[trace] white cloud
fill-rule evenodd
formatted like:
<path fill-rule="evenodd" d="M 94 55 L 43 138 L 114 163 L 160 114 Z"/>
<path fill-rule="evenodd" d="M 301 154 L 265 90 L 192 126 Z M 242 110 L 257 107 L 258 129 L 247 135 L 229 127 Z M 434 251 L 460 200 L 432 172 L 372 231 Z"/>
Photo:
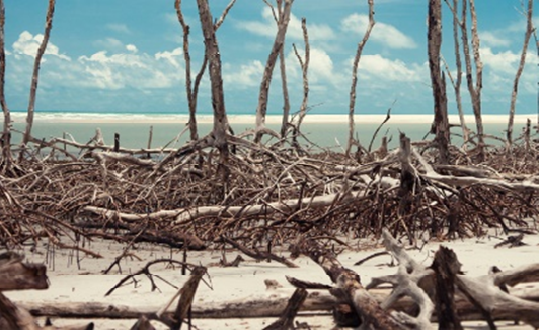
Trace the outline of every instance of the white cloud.
<path fill-rule="evenodd" d="M 44 37 L 42 34 L 37 34 L 34 36 L 27 31 L 25 31 L 20 34 L 18 39 L 12 44 L 14 54 L 22 55 L 26 55 L 30 56 L 35 57 Z M 66 60 L 71 60 L 68 56 L 59 53 L 59 48 L 49 40 L 45 54 L 57 56 Z"/>
<path fill-rule="evenodd" d="M 370 37 L 371 40 L 381 43 L 391 48 L 400 49 L 411 49 L 417 47 L 416 43 L 410 38 L 393 26 L 386 23 L 376 22 Z M 362 36 L 365 32 L 369 23 L 368 15 L 354 13 L 348 16 L 341 21 L 341 29 L 345 32 L 351 32 L 356 33 Z"/>
<path fill-rule="evenodd" d="M 264 69 L 264 65 L 258 60 L 253 60 L 246 64 L 241 64 L 239 67 L 226 63 L 223 66 L 223 80 L 229 82 L 230 82 L 229 86 L 236 89 L 244 89 L 250 87 L 254 87 L 259 85 L 261 80 Z"/>
<path fill-rule="evenodd" d="M 334 85 L 338 85 L 342 80 L 343 76 L 336 68 L 330 55 L 322 49 L 314 47 L 311 47 L 310 52 L 310 60 L 308 70 L 308 76 L 310 84 L 321 84 L 325 85 L 328 83 Z M 292 50 L 287 57 L 286 61 L 291 65 L 286 66 L 290 73 L 291 78 L 297 81 L 291 81 L 292 85 L 297 83 L 301 87 L 302 76 L 301 69 L 297 57 Z M 300 55 L 304 60 L 304 54 L 300 50 Z"/>
<path fill-rule="evenodd" d="M 492 47 L 506 47 L 511 45 L 511 40 L 501 37 L 498 33 L 494 33 L 486 31 L 484 32 L 480 32 L 480 40 L 485 46 Z"/>
<path fill-rule="evenodd" d="M 359 69 L 363 74 L 367 73 L 367 74 L 383 81 L 410 82 L 418 82 L 424 80 L 423 67 L 416 64 L 410 66 L 398 59 L 393 60 L 385 58 L 378 54 L 374 55 L 363 55 L 359 65 Z"/>
<path fill-rule="evenodd" d="M 155 54 L 140 53 L 136 45 L 130 44 L 124 46 L 120 40 L 114 39 L 107 39 L 112 45 L 123 45 L 118 51 L 110 52 L 103 50 L 87 56 L 81 56 L 74 60 L 65 55 L 60 54 L 58 47 L 49 42 L 46 54 L 54 56 L 47 57 L 42 66 L 40 76 L 40 85 L 44 93 L 48 88 L 61 87 L 108 89 L 115 90 L 129 88 L 140 90 L 144 92 L 165 88 L 169 88 L 180 84 L 180 80 L 183 79 L 183 67 L 174 58 L 182 54 L 180 48 Z M 30 76 L 34 56 L 43 36 L 38 34 L 34 36 L 25 30 L 13 45 L 9 71 L 11 83 L 26 85 Z"/>
<path fill-rule="evenodd" d="M 137 53 L 138 52 L 138 48 L 134 45 L 133 44 L 130 44 L 126 45 L 126 50 L 127 50 L 133 53 Z"/>
<path fill-rule="evenodd" d="M 123 24 L 110 23 L 105 26 L 108 30 L 119 33 L 128 34 L 132 33 L 131 32 L 127 25 Z"/>
<path fill-rule="evenodd" d="M 183 52 L 182 48 L 178 47 L 171 51 L 169 51 L 159 52 L 154 55 L 157 60 L 161 59 L 165 59 L 171 63 L 174 67 L 179 68 L 180 68 L 180 65 L 177 58 L 183 54 Z"/>
<path fill-rule="evenodd" d="M 126 48 L 123 42 L 117 39 L 113 38 L 104 38 L 106 39 L 102 39 L 94 41 L 92 44 L 98 48 L 103 48 L 108 51 L 122 51 Z"/>
<path fill-rule="evenodd" d="M 240 29 L 245 30 L 251 33 L 270 38 L 275 38 L 277 31 L 276 23 L 273 16 L 271 9 L 266 6 L 262 11 L 262 21 L 245 21 L 239 22 L 235 25 Z M 330 40 L 335 39 L 335 35 L 332 29 L 328 25 L 322 24 L 311 24 L 307 19 L 307 27 L 310 40 Z M 301 25 L 301 20 L 292 13 L 290 19 L 286 37 L 295 40 L 303 40 L 303 33 Z"/>

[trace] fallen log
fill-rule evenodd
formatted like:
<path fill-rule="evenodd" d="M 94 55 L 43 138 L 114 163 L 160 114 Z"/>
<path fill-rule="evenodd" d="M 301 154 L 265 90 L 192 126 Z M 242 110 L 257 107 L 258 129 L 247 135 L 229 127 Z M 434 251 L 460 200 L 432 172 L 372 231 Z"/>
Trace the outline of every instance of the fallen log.
<path fill-rule="evenodd" d="M 0 291 L 31 289 L 46 289 L 49 287 L 48 280 L 46 273 L 46 267 L 42 264 L 37 264 L 23 263 L 24 256 L 11 252 L 7 252 L 0 255 Z"/>

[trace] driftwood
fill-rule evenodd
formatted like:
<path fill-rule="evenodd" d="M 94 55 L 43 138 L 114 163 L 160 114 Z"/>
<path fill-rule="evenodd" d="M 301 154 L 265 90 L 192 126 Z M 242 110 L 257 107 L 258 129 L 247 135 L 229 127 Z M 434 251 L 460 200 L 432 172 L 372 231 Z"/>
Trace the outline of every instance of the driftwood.
<path fill-rule="evenodd" d="M 28 264 L 22 263 L 23 257 L 13 252 L 8 252 L 0 255 L 0 329 L 7 330 L 34 330 L 47 329 L 51 330 L 55 329 L 64 330 L 92 330 L 94 327 L 93 323 L 81 326 L 53 327 L 48 319 L 46 326 L 42 327 L 38 325 L 31 314 L 24 308 L 11 302 L 2 292 L 8 290 L 41 289 L 47 289 L 49 285 L 46 273 L 46 268 L 44 265 Z"/>
<path fill-rule="evenodd" d="M 34 264 L 22 263 L 24 257 L 12 252 L 8 252 L 0 255 L 0 291 L 34 289 L 47 289 L 49 286 L 48 279 L 46 273 L 46 266 L 42 264 Z"/>

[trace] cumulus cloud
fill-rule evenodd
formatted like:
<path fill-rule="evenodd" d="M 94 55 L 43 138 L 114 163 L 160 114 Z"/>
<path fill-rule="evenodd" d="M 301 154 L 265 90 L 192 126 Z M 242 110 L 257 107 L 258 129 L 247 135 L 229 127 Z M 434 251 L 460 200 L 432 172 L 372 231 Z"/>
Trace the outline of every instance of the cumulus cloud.
<path fill-rule="evenodd" d="M 496 33 L 486 31 L 484 32 L 480 32 L 479 36 L 481 41 L 485 46 L 492 47 L 507 47 L 511 45 L 511 40 L 507 38 L 505 38 Z"/>
<path fill-rule="evenodd" d="M 138 48 L 134 45 L 133 44 L 130 44 L 126 45 L 126 50 L 127 50 L 133 53 L 137 53 L 138 52 Z"/>
<path fill-rule="evenodd" d="M 274 38 L 277 32 L 277 26 L 272 12 L 270 8 L 266 7 L 262 10 L 262 21 L 242 21 L 236 23 L 236 27 L 254 34 L 270 38 Z M 332 29 L 328 25 L 322 24 L 312 24 L 307 21 L 307 27 L 310 40 L 330 40 L 335 39 L 335 35 Z M 287 32 L 287 38 L 298 40 L 303 40 L 303 33 L 301 25 L 301 20 L 293 14 L 291 14 L 290 20 Z"/>
<path fill-rule="evenodd" d="M 381 22 L 377 22 L 373 29 L 370 39 L 391 48 L 400 49 L 411 49 L 417 47 L 416 43 L 410 38 L 393 26 Z M 367 28 L 369 23 L 368 15 L 354 13 L 344 18 L 341 22 L 341 29 L 345 32 L 351 32 L 363 35 Z"/>
<path fill-rule="evenodd" d="M 40 84 L 44 88 L 56 86 L 107 89 L 116 90 L 124 88 L 132 88 L 142 90 L 151 90 L 176 86 L 183 77 L 183 70 L 181 64 L 174 58 L 182 54 L 180 48 L 170 51 L 153 54 L 140 53 L 136 45 L 132 44 L 124 45 L 119 39 L 108 39 L 111 44 L 123 46 L 116 51 L 112 52 L 102 50 L 90 55 L 83 55 L 74 60 L 65 55 L 60 54 L 58 47 L 49 42 L 46 54 L 54 56 L 45 57 L 47 64 L 42 66 Z M 14 75 L 10 81 L 26 83 L 26 79 L 20 79 L 15 76 L 27 77 L 31 69 L 32 60 L 43 37 L 39 34 L 34 36 L 28 32 L 23 32 L 17 41 L 13 42 L 13 52 L 14 56 L 10 71 Z"/>
<path fill-rule="evenodd" d="M 14 54 L 34 56 L 37 54 L 37 51 L 43 40 L 44 36 L 41 34 L 37 34 L 34 36 L 27 31 L 25 31 L 20 34 L 18 39 L 12 45 Z M 62 58 L 66 60 L 71 60 L 68 56 L 59 53 L 59 48 L 49 40 L 45 54 L 50 55 L 56 56 Z"/>
<path fill-rule="evenodd" d="M 93 42 L 93 45 L 98 48 L 104 49 L 108 51 L 113 51 L 117 52 L 125 50 L 125 46 L 123 42 L 117 39 L 113 38 L 106 38 L 104 39 L 100 39 Z"/>
<path fill-rule="evenodd" d="M 418 82 L 424 80 L 424 77 L 422 71 L 422 66 L 418 66 L 417 64 L 409 65 L 398 59 L 393 60 L 384 57 L 378 54 L 373 55 L 363 55 L 359 65 L 359 69 L 363 73 L 381 80 L 387 80 L 397 82 Z"/>
<path fill-rule="evenodd" d="M 250 87 L 254 87 L 259 85 L 261 80 L 264 69 L 264 65 L 258 60 L 253 60 L 246 64 L 242 64 L 238 66 L 227 63 L 223 64 L 223 80 L 229 82 L 228 86 L 234 89 L 244 89 Z"/>
<path fill-rule="evenodd" d="M 105 26 L 108 30 L 119 33 L 128 34 L 132 33 L 131 32 L 127 25 L 123 24 L 110 23 Z"/>

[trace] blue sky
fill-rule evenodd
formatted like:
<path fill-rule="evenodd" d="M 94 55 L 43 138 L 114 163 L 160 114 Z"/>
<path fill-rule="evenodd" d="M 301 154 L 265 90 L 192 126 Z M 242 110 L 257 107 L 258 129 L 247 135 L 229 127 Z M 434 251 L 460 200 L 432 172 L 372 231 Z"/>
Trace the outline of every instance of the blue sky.
<path fill-rule="evenodd" d="M 184 64 L 181 45 L 181 29 L 176 17 L 173 0 L 58 0 L 50 42 L 41 67 L 36 106 L 37 111 L 162 112 L 183 114 L 187 112 L 184 82 Z M 396 99 L 393 112 L 428 114 L 433 112 L 427 57 L 427 0 L 375 0 L 376 25 L 362 57 L 359 72 L 357 114 L 384 114 Z M 297 111 L 301 103 L 302 93 L 301 71 L 291 47 L 294 42 L 302 52 L 301 16 L 307 18 L 311 46 L 310 83 L 310 103 L 313 113 L 347 113 L 348 109 L 353 56 L 366 28 L 368 9 L 366 0 L 296 0 L 293 5 L 292 17 L 285 47 L 292 111 Z M 276 31 L 271 12 L 261 0 L 238 0 L 218 32 L 222 58 L 227 113 L 254 114 L 262 71 Z M 520 0 L 476 0 L 484 66 L 483 113 L 508 114 L 513 80 L 517 69 L 524 36 L 525 18 L 520 12 Z M 7 57 L 6 96 L 10 110 L 26 110 L 33 60 L 42 37 L 48 1 L 22 0 L 5 0 L 6 16 L 5 32 Z M 536 113 L 538 71 L 535 43 L 532 37 L 529 49 L 528 62 L 521 80 L 517 113 Z M 191 54 L 195 71 L 202 61 L 203 47 L 195 0 L 183 0 L 183 14 L 191 27 Z M 444 37 L 443 54 L 453 71 L 454 65 L 451 12 L 444 6 Z M 270 93 L 269 114 L 281 113 L 282 101 L 279 70 L 276 70 Z M 200 91 L 199 112 L 204 113 L 212 112 L 207 77 Z M 214 16 L 219 16 L 229 0 L 212 0 L 211 5 Z M 449 108 L 451 113 L 457 113 L 451 86 L 448 81 Z M 467 113 L 472 113 L 466 89 L 463 83 L 464 106 Z M 539 16 L 535 14 L 534 23 L 539 27 Z"/>

